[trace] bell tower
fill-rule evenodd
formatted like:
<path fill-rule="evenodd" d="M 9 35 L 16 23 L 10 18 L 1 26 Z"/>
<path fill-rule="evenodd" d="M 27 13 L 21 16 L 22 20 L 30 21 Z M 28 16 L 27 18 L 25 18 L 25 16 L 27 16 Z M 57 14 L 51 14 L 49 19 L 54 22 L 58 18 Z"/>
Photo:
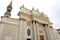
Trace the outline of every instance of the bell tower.
<path fill-rule="evenodd" d="M 11 14 L 12 6 L 12 0 L 8 6 L 7 5 L 7 10 L 4 15 L 6 17 L 10 18 Z"/>

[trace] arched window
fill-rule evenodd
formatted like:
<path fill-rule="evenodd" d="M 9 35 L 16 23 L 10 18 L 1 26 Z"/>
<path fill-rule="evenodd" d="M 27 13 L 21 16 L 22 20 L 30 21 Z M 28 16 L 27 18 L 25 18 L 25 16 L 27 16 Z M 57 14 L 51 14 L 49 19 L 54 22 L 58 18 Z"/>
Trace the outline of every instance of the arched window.
<path fill-rule="evenodd" d="M 11 40 L 11 37 L 9 33 L 5 36 L 5 40 Z"/>

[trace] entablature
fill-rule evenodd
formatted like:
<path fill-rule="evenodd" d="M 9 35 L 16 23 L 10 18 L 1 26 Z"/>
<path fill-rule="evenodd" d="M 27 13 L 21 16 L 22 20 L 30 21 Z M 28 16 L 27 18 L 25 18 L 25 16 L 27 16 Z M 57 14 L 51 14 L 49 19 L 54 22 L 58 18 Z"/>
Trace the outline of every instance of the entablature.
<path fill-rule="evenodd" d="M 22 18 L 22 19 L 31 20 L 29 21 L 34 20 L 44 24 L 48 24 L 51 25 L 52 24 L 47 16 L 48 15 L 45 15 L 42 11 L 42 13 L 33 9 L 31 10 L 28 9 L 23 6 L 23 7 L 20 8 L 20 12 L 18 13 L 19 19 Z"/>
<path fill-rule="evenodd" d="M 20 15 L 19 19 L 31 20 L 29 21 L 34 20 L 44 24 L 50 24 L 52 23 L 48 21 L 50 20 L 47 20 L 44 18 L 43 17 L 39 18 L 35 16 L 31 17 L 33 16 L 23 13 L 20 13 Z"/>

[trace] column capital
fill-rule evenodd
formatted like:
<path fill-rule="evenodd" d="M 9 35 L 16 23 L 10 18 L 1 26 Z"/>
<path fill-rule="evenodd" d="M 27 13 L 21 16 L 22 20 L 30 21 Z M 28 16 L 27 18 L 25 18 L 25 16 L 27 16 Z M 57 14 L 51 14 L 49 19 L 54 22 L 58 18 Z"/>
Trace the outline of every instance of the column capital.
<path fill-rule="evenodd" d="M 45 27 L 49 27 L 48 24 L 45 24 Z"/>
<path fill-rule="evenodd" d="M 48 24 L 45 24 L 45 26 L 48 26 Z"/>
<path fill-rule="evenodd" d="M 25 21 L 26 19 L 23 18 L 19 18 L 19 22 L 21 20 Z"/>
<path fill-rule="evenodd" d="M 41 24 L 45 27 L 48 27 L 48 24 Z"/>

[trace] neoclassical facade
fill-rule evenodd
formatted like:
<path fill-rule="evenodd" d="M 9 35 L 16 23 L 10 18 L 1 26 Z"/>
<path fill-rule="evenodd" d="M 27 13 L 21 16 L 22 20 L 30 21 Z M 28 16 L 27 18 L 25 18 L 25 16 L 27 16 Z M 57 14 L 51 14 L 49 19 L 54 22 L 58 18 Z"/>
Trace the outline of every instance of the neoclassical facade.
<path fill-rule="evenodd" d="M 31 9 L 33 10 L 30 10 L 24 7 L 24 5 L 20 7 L 20 10 L 17 15 L 20 17 L 16 19 L 10 17 L 11 15 L 12 6 L 12 2 L 8 5 L 7 10 L 4 14 L 4 16 L 1 16 L 0 27 L 0 40 L 60 40 L 60 34 L 58 34 L 57 30 L 52 27 L 52 24 L 47 16 L 48 15 L 46 15 L 42 12 L 37 11 L 39 10 L 34 10 L 34 8 Z"/>

